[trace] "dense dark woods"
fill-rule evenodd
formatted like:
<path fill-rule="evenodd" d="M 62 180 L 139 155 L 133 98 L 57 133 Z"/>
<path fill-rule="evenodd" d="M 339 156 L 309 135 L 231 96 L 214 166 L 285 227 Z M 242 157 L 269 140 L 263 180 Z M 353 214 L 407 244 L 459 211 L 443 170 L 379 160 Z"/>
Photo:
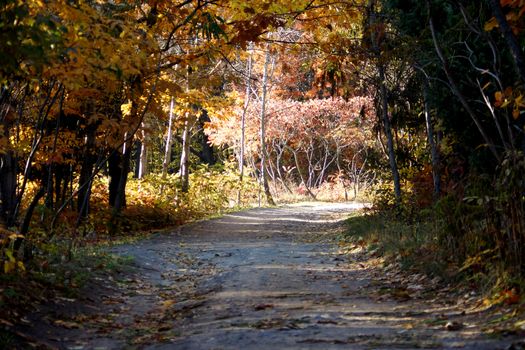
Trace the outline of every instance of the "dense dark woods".
<path fill-rule="evenodd" d="M 525 114 L 525 20 L 525 2 L 517 0 L 418 0 L 278 1 L 198 0 L 194 1 L 4 0 L 0 6 L 0 248 L 2 278 L 8 283 L 35 273 L 42 279 L 48 267 L 73 258 L 76 249 L 90 243 L 184 223 L 242 206 L 274 204 L 304 199 L 372 201 L 373 206 L 365 215 L 350 220 L 351 227 L 365 226 L 367 233 L 355 231 L 348 235 L 369 235 L 371 240 L 384 242 L 383 250 L 412 263 L 428 273 L 466 279 L 473 283 L 519 294 L 525 274 Z"/>

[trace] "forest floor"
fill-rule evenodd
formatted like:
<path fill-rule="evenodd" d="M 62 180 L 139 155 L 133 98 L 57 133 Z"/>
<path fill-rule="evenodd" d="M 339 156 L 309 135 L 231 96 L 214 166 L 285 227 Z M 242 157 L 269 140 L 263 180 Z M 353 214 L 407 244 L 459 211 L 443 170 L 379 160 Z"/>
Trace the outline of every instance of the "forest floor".
<path fill-rule="evenodd" d="M 121 274 L 100 276 L 88 283 L 74 300 L 63 297 L 39 306 L 15 328 L 18 336 L 36 347 L 63 349 L 341 349 L 521 349 L 523 345 L 518 336 L 497 332 L 487 335 L 487 326 L 502 316 L 492 310 L 481 311 L 474 302 L 458 303 L 458 294 L 421 275 L 403 275 L 400 271 L 385 270 L 380 258 L 367 253 L 362 247 L 337 245 L 337 238 L 345 228 L 344 220 L 359 204 L 302 203 L 278 208 L 261 208 L 235 213 L 185 226 L 171 233 L 159 234 L 147 239 L 110 248 L 113 253 L 130 257 L 131 267 Z"/>

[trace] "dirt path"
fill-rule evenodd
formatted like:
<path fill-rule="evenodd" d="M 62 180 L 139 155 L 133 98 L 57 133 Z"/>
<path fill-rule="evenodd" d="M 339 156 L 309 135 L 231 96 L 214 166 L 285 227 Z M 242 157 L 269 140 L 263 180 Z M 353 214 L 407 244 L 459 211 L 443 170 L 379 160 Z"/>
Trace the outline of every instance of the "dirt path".
<path fill-rule="evenodd" d="M 53 324 L 30 329 L 36 339 L 45 339 L 48 345 L 66 349 L 119 349 L 123 348 L 168 349 L 353 349 L 506 349 L 512 340 L 490 339 L 480 335 L 480 325 L 475 315 L 463 315 L 461 310 L 416 300 L 395 301 L 372 297 L 374 271 L 360 261 L 361 255 L 343 255 L 332 240 L 342 226 L 341 220 L 356 207 L 352 204 L 328 204 L 312 203 L 273 209 L 255 209 L 193 224 L 171 234 L 161 235 L 136 243 L 112 248 L 115 253 L 133 257 L 136 268 L 118 280 L 97 282 L 80 301 L 64 300 L 51 310 L 43 308 L 33 316 L 32 324 L 52 310 Z M 449 330 L 443 325 L 452 322 Z"/>

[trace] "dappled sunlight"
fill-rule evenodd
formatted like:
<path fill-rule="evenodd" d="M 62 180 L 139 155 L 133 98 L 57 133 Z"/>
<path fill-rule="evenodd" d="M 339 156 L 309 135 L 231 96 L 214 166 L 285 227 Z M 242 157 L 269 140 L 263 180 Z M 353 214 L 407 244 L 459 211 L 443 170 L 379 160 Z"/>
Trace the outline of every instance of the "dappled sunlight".
<path fill-rule="evenodd" d="M 287 217 L 275 217 L 270 220 L 274 223 L 281 222 L 288 222 L 295 223 L 293 222 L 310 223 L 333 223 L 343 221 L 339 218 L 333 219 L 309 219 L 305 218 L 303 219 L 299 218 Z M 224 219 L 217 220 L 219 224 L 225 223 L 226 225 L 231 223 L 237 225 L 257 225 L 257 222 L 251 222 L 247 223 L 235 222 L 226 220 L 227 218 L 242 219 L 248 221 L 262 221 L 267 222 L 269 218 L 257 217 L 250 218 L 242 217 L 238 217 L 230 215 L 226 215 Z M 272 224 L 271 222 L 268 224 Z"/>
<path fill-rule="evenodd" d="M 349 268 L 340 268 L 324 264 L 312 265 L 314 264 L 303 265 L 295 264 L 281 265 L 277 265 L 271 264 L 265 265 L 255 264 L 250 264 L 250 269 L 257 270 L 284 270 L 288 271 L 290 270 L 299 271 L 322 272 L 350 272 L 355 270 Z M 312 253 L 310 254 L 302 254 L 301 258 L 307 258 L 310 256 L 316 256 L 316 253 Z M 295 255 L 291 258 L 294 259 Z"/>

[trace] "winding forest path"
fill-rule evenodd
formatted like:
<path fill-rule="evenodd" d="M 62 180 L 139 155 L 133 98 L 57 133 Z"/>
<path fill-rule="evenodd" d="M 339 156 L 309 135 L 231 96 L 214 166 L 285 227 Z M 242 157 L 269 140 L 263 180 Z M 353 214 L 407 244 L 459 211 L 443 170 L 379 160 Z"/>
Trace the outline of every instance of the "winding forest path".
<path fill-rule="evenodd" d="M 505 349 L 509 342 L 482 337 L 476 315 L 423 298 L 378 298 L 375 267 L 367 262 L 363 253 L 342 252 L 333 239 L 344 227 L 342 220 L 356 208 L 355 204 L 305 203 L 279 208 L 249 210 L 189 225 L 172 234 L 164 234 L 145 240 L 112 248 L 112 252 L 133 257 L 135 268 L 120 279 L 97 281 L 80 301 L 64 300 L 51 310 L 40 309 L 40 317 L 51 311 L 63 321 L 33 330 L 35 338 L 46 339 L 47 345 L 68 349 L 119 349 L 124 348 L 157 349 L 422 349 Z"/>

